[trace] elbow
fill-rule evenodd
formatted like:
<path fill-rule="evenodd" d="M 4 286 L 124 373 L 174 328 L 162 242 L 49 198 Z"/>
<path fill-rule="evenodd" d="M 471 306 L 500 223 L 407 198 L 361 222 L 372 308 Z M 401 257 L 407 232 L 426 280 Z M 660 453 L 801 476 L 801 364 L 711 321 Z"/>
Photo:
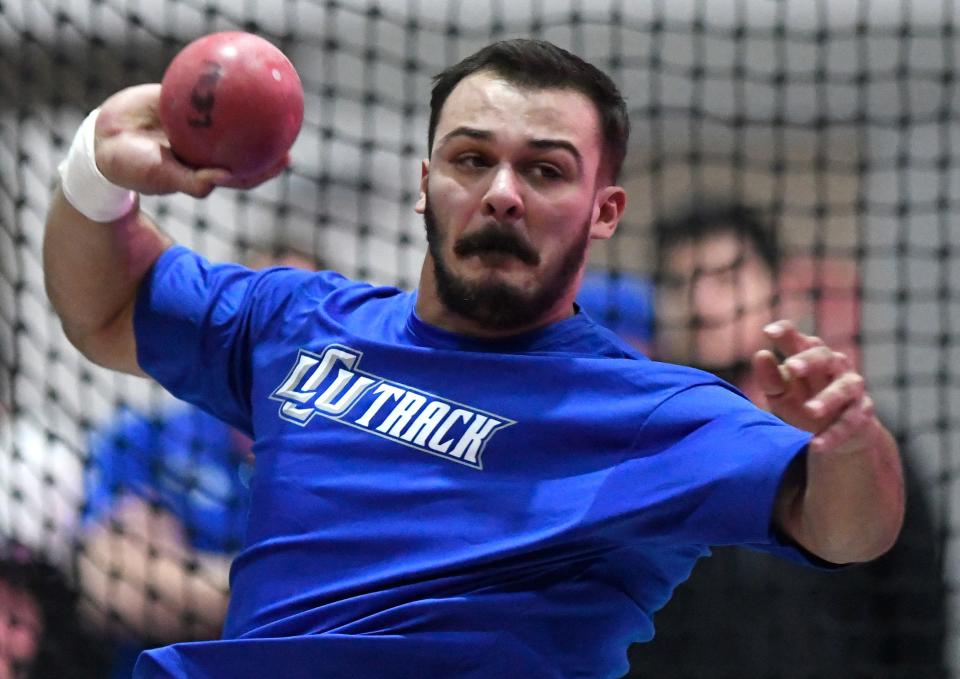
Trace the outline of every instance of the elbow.
<path fill-rule="evenodd" d="M 146 377 L 146 373 L 141 369 L 137 360 L 136 342 L 133 327 L 133 306 L 131 305 L 108 323 L 99 327 L 91 327 L 72 323 L 61 315 L 61 325 L 68 340 L 86 359 L 99 366 L 141 377 Z"/>

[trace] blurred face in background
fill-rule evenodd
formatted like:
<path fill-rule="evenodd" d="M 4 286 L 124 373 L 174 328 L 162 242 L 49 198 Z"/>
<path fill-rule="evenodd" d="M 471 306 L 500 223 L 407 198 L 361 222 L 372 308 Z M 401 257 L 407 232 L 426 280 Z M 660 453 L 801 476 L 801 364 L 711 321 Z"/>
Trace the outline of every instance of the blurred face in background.
<path fill-rule="evenodd" d="M 0 679 L 25 679 L 30 676 L 29 672 L 38 652 L 42 630 L 41 612 L 36 602 L 28 592 L 12 586 L 6 582 L 0 580 Z"/>
<path fill-rule="evenodd" d="M 753 354 L 767 344 L 761 329 L 774 319 L 775 278 L 767 264 L 748 241 L 731 232 L 718 232 L 697 240 L 680 240 L 662 253 L 657 294 L 657 356 L 662 360 L 695 366 L 734 380 L 746 369 Z"/>

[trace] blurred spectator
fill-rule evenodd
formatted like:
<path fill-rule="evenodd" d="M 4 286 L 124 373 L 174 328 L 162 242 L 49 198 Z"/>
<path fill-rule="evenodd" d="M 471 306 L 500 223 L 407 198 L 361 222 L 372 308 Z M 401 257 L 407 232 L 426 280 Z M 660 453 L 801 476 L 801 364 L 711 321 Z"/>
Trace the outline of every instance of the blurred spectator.
<path fill-rule="evenodd" d="M 889 553 L 873 562 L 832 573 L 800 568 L 751 551 L 718 548 L 676 592 L 670 603 L 656 616 L 657 634 L 653 641 L 631 648 L 632 677 L 659 679 L 807 678 L 828 679 L 938 678 L 946 676 L 943 664 L 946 594 L 935 527 L 920 483 L 910 465 L 903 443 L 908 501 L 906 521 L 899 541 Z M 765 343 L 760 329 L 780 312 L 775 308 L 782 290 L 797 286 L 783 277 L 802 269 L 780 261 L 775 230 L 755 212 L 742 206 L 702 209 L 656 224 L 657 313 L 656 356 L 665 360 L 692 364 L 725 377 L 762 406 L 763 398 L 753 386 L 749 366 L 750 356 Z M 848 317 L 818 319 L 819 331 L 829 332 L 829 321 L 850 322 Z"/>
<path fill-rule="evenodd" d="M 198 409 L 179 403 L 155 418 L 123 410 L 111 425 L 92 437 L 91 462 L 86 481 L 87 496 L 83 548 L 77 566 L 85 596 L 82 609 L 86 619 L 122 642 L 112 667 L 111 677 L 129 677 L 141 649 L 173 642 L 218 638 L 229 600 L 229 569 L 233 557 L 243 544 L 249 501 L 247 488 L 253 460 L 250 440 L 245 435 Z M 268 254 L 255 251 L 247 261 L 254 268 L 276 265 L 315 269 L 313 261 L 296 253 Z"/>
<path fill-rule="evenodd" d="M 576 301 L 594 320 L 617 333 L 634 347 L 644 352 L 648 350 L 653 336 L 654 316 L 654 304 L 653 287 L 645 278 L 625 272 L 610 272 L 603 270 L 588 270 L 584 276 L 581 288 Z"/>
<path fill-rule="evenodd" d="M 12 404 L 2 400 L 12 394 L 0 384 L 0 535 L 16 540 L 66 572 L 71 570 L 75 545 L 74 538 L 82 503 L 83 469 L 82 456 L 63 442 L 47 433 L 31 412 L 14 414 L 11 410 Z"/>
<path fill-rule="evenodd" d="M 58 569 L 37 557 L 26 546 L 3 539 L 0 543 L 0 679 L 99 679 L 103 676 L 104 664 L 99 645 L 84 635 L 76 613 L 77 594 Z"/>
<path fill-rule="evenodd" d="M 87 619 L 112 635 L 129 638 L 118 660 L 117 676 L 129 676 L 140 649 L 152 644 L 217 637 L 227 609 L 229 562 L 242 543 L 248 505 L 245 483 L 249 470 L 249 440 L 218 420 L 190 407 L 179 406 L 155 420 L 125 411 L 109 430 L 98 433 L 92 445 L 93 462 L 88 477 L 86 528 L 78 568 L 85 596 L 83 609 Z"/>

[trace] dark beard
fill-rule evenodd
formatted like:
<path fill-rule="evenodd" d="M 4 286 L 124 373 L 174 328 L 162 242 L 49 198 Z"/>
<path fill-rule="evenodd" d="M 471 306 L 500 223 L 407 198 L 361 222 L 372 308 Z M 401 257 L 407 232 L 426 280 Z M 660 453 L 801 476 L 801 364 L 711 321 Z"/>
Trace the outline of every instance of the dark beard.
<path fill-rule="evenodd" d="M 533 293 L 527 293 L 503 282 L 471 283 L 456 275 L 446 266 L 443 256 L 444 236 L 440 230 L 428 196 L 424 212 L 424 219 L 428 245 L 433 261 L 437 289 L 440 300 L 445 307 L 460 316 L 483 325 L 492 330 L 503 331 L 528 326 L 554 305 L 567 291 L 584 263 L 589 239 L 589 225 L 586 221 L 582 230 L 582 239 L 572 245 L 564 257 L 558 270 L 541 284 Z M 490 252 L 510 254 L 531 265 L 539 263 L 539 256 L 530 245 L 509 229 L 492 226 L 458 241 L 454 246 L 455 253 L 460 256 Z"/>

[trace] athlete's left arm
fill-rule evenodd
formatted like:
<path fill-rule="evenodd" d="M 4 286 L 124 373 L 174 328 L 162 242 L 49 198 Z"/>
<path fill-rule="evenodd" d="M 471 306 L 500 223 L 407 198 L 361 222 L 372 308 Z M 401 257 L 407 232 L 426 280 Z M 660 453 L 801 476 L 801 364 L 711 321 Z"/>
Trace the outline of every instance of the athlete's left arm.
<path fill-rule="evenodd" d="M 779 321 L 764 328 L 769 340 L 786 359 L 781 363 L 769 349 L 758 352 L 752 360 L 756 378 L 768 400 L 771 411 L 786 422 L 814 434 L 807 451 L 786 474 L 777 497 L 775 520 L 781 530 L 810 552 L 832 563 L 864 562 L 880 556 L 895 543 L 904 517 L 904 492 L 902 468 L 896 440 L 876 417 L 873 402 L 866 390 L 863 377 L 855 371 L 849 358 L 825 345 L 821 339 L 801 333 L 790 321 Z"/>

